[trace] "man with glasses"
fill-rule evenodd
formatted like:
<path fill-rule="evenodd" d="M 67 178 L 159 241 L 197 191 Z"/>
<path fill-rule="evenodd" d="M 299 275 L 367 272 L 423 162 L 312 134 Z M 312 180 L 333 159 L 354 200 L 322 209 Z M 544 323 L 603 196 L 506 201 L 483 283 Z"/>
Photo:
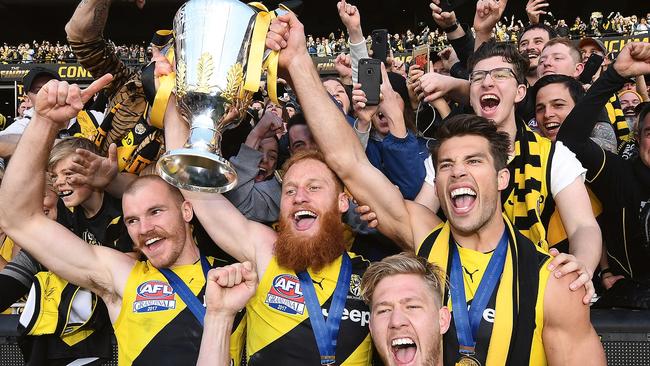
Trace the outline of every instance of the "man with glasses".
<path fill-rule="evenodd" d="M 593 290 L 590 280 L 600 257 L 601 238 L 599 228 L 593 215 L 584 182 L 585 171 L 573 153 L 560 143 L 555 144 L 533 132 L 515 118 L 515 104 L 525 97 L 524 73 L 527 68 L 527 62 L 512 45 L 484 44 L 475 53 L 469 62 L 470 76 L 470 102 L 476 114 L 493 121 L 499 130 L 509 134 L 511 144 L 510 159 L 507 165 L 511 175 L 509 187 L 502 193 L 503 210 L 518 229 L 538 245 L 546 250 L 564 234 L 569 240 L 568 252 L 574 256 L 578 263 L 572 263 L 570 271 L 578 264 L 579 279 L 571 284 L 573 290 L 585 283 L 589 292 L 582 301 L 588 302 Z M 561 222 L 551 219 L 556 208 Z M 562 268 L 557 271 L 563 274 L 568 268 Z M 563 253 L 564 260 L 571 257 Z"/>
<path fill-rule="evenodd" d="M 510 158 L 507 166 L 510 171 L 510 183 L 502 193 L 503 211 L 521 232 L 537 245 L 548 251 L 552 244 L 561 243 L 564 238 L 568 238 L 568 248 L 556 248 L 572 254 L 559 254 L 548 268 L 563 276 L 569 271 L 577 271 L 580 277 L 570 285 L 573 290 L 585 284 L 588 291 L 583 300 L 586 304 L 593 293 L 593 286 L 590 280 L 600 257 L 601 247 L 600 230 L 595 220 L 583 180 L 585 171 L 572 152 L 560 143 L 554 143 L 532 131 L 515 117 L 515 104 L 523 100 L 526 94 L 525 73 L 528 68 L 528 62 L 512 45 L 487 43 L 479 47 L 469 61 L 470 79 L 470 102 L 476 114 L 494 122 L 498 130 L 509 134 L 510 140 Z M 430 170 L 425 182 L 433 182 L 435 178 Z M 571 262 L 567 266 L 557 267 L 567 261 Z"/>

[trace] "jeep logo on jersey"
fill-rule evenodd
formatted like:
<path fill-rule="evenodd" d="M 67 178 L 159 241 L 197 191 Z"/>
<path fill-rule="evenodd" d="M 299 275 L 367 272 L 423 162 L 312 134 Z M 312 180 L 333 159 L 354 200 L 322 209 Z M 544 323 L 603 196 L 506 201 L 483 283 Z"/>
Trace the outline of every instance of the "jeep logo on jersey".
<path fill-rule="evenodd" d="M 175 309 L 176 303 L 175 296 L 175 292 L 169 284 L 165 282 L 152 280 L 143 283 L 138 286 L 136 290 L 136 297 L 133 304 L 133 311 L 138 313 L 149 312 L 162 311 L 171 309 Z"/>
<path fill-rule="evenodd" d="M 299 314 L 303 315 L 305 307 L 303 294 L 300 287 L 300 281 L 296 276 L 285 274 L 277 275 L 273 280 L 272 285 L 267 295 L 265 302 L 267 304 L 272 308 L 292 315 Z"/>

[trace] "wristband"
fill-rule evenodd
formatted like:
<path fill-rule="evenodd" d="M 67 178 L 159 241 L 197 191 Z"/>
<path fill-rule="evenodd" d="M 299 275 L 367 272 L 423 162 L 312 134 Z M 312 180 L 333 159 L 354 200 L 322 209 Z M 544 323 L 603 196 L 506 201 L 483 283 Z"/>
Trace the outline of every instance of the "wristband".
<path fill-rule="evenodd" d="M 441 29 L 446 33 L 450 33 L 458 29 L 459 25 L 460 24 L 456 23 L 451 26 L 447 28 Z"/>

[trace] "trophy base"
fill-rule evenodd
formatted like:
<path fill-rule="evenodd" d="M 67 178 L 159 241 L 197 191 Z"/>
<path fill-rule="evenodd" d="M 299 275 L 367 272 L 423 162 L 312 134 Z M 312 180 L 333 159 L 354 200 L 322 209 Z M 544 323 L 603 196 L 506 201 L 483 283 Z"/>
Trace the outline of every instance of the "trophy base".
<path fill-rule="evenodd" d="M 165 181 L 180 189 L 197 192 L 222 193 L 229 191 L 237 184 L 237 174 L 231 163 L 222 157 L 213 153 L 186 148 L 182 148 L 166 152 L 158 161 L 156 168 L 158 175 L 162 177 Z"/>

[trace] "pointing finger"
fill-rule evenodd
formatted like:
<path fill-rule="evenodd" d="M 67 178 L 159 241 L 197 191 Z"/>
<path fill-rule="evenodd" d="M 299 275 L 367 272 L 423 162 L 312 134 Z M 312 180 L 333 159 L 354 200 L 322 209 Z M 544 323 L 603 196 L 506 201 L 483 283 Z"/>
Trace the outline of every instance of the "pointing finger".
<path fill-rule="evenodd" d="M 106 74 L 101 77 L 93 82 L 85 89 L 81 93 L 81 99 L 84 104 L 93 96 L 106 86 L 111 83 L 114 77 L 110 74 Z"/>

